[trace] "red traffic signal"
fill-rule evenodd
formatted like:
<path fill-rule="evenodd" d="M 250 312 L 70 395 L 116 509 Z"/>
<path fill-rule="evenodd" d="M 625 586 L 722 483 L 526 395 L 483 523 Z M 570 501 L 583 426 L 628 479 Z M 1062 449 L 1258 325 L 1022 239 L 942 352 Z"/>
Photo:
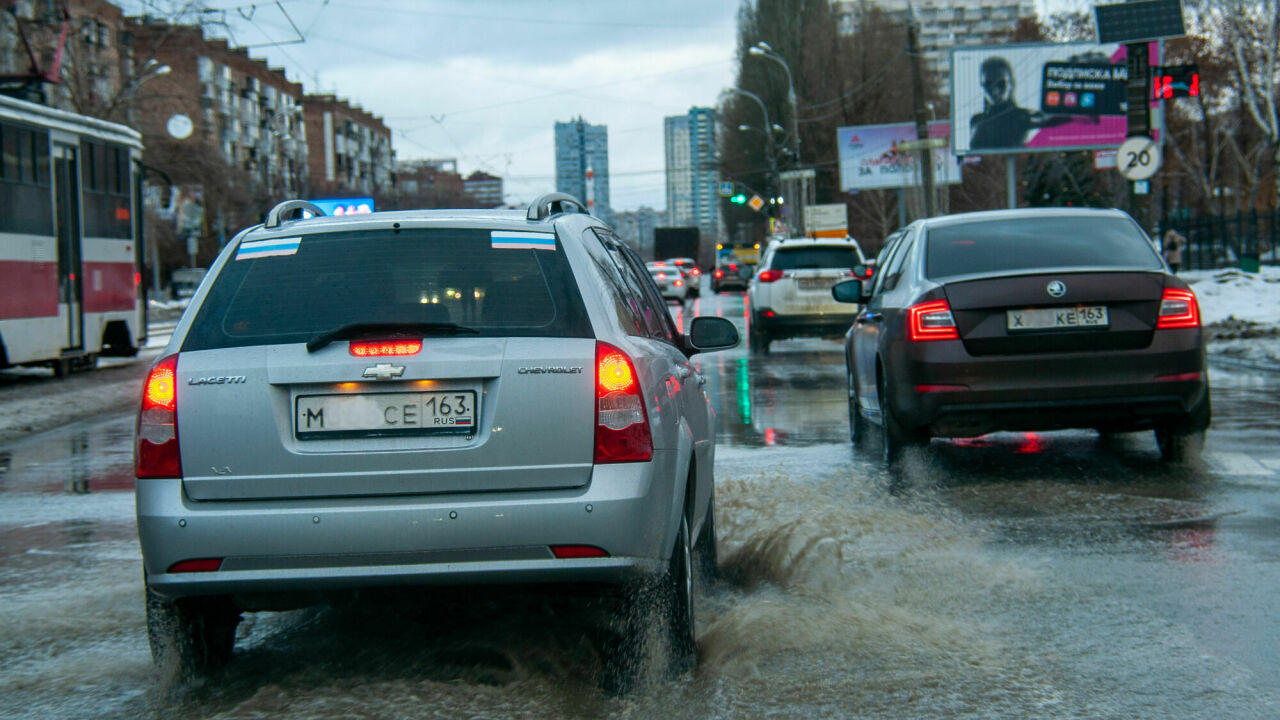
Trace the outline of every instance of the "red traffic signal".
<path fill-rule="evenodd" d="M 1194 97 L 1200 95 L 1200 80 L 1197 65 L 1164 66 L 1155 68 L 1153 74 L 1152 99 L 1170 99 L 1180 97 Z"/>

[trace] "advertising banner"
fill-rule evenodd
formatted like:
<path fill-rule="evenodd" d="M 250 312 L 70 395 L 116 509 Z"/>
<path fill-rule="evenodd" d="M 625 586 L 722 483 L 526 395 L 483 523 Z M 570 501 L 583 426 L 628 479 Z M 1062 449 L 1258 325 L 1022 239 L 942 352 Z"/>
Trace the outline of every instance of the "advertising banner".
<path fill-rule="evenodd" d="M 1023 44 L 994 47 L 956 48 L 951 53 L 953 148 L 957 155 L 1036 152 L 1116 147 L 1127 137 L 1126 102 L 1127 67 L 1124 45 L 1076 44 Z M 1159 64 L 1158 47 L 1152 42 L 1149 49 L 1150 63 Z"/>
<path fill-rule="evenodd" d="M 910 151 L 900 148 L 901 143 L 916 143 L 917 133 L 915 123 L 906 122 L 889 124 L 843 127 L 837 129 L 838 159 L 842 190 L 895 189 L 922 185 L 918 151 Z M 959 165 L 948 144 L 933 150 L 935 184 L 957 184 L 962 180 Z M 951 124 L 944 121 L 929 123 L 930 138 L 949 139 Z"/>

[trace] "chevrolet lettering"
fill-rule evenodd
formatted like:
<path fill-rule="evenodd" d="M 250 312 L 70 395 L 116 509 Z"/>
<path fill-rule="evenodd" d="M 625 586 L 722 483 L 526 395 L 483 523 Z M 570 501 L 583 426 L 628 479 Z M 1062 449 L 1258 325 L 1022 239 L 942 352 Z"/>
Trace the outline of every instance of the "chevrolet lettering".
<path fill-rule="evenodd" d="M 518 374 L 580 374 L 584 368 L 580 367 L 523 367 L 518 369 Z"/>

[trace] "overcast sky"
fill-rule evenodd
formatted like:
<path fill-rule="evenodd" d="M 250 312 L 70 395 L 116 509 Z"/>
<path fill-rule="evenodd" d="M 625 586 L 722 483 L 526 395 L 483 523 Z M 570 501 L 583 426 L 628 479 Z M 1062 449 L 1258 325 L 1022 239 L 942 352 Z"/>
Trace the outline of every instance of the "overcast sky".
<path fill-rule="evenodd" d="M 722 90 L 732 85 L 736 76 L 735 46 L 738 0 L 293 0 L 237 5 L 231 0 L 214 0 L 203 4 L 226 10 L 205 15 L 206 22 L 224 20 L 231 41 L 282 69 L 310 93 L 334 93 L 381 117 L 393 133 L 393 147 L 399 159 L 456 158 L 464 175 L 478 169 L 504 177 L 508 203 L 520 204 L 555 188 L 553 123 L 582 116 L 588 123 L 608 125 L 612 208 L 627 211 L 643 205 L 664 209 L 663 117 L 685 113 L 692 106 L 715 106 Z M 117 0 L 132 15 L 165 0 Z M 301 36 L 306 42 L 265 46 Z"/>

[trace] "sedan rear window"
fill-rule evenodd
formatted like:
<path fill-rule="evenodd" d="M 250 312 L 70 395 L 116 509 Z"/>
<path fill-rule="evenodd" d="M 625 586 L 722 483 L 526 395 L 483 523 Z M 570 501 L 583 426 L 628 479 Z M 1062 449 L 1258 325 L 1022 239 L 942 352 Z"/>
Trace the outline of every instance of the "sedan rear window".
<path fill-rule="evenodd" d="M 771 269 L 785 270 L 831 268 L 851 269 L 864 262 L 852 246 L 829 246 L 791 247 L 777 248 L 770 264 Z"/>
<path fill-rule="evenodd" d="M 452 323 L 476 330 L 478 336 L 563 337 L 592 337 L 590 323 L 562 248 L 507 247 L 488 230 L 433 229 L 429 230 L 365 231 L 303 235 L 291 254 L 254 256 L 241 247 L 241 259 L 230 259 L 218 274 L 184 342 L 183 351 L 254 345 L 305 342 L 321 333 L 352 324 Z"/>
<path fill-rule="evenodd" d="M 1042 217 L 963 223 L 933 228 L 927 232 L 926 277 L 935 279 L 981 273 L 1032 271 L 1043 268 L 1066 268 L 1073 267 L 1159 270 L 1164 267 L 1155 251 L 1133 222 L 1125 218 L 1103 217 Z"/>

